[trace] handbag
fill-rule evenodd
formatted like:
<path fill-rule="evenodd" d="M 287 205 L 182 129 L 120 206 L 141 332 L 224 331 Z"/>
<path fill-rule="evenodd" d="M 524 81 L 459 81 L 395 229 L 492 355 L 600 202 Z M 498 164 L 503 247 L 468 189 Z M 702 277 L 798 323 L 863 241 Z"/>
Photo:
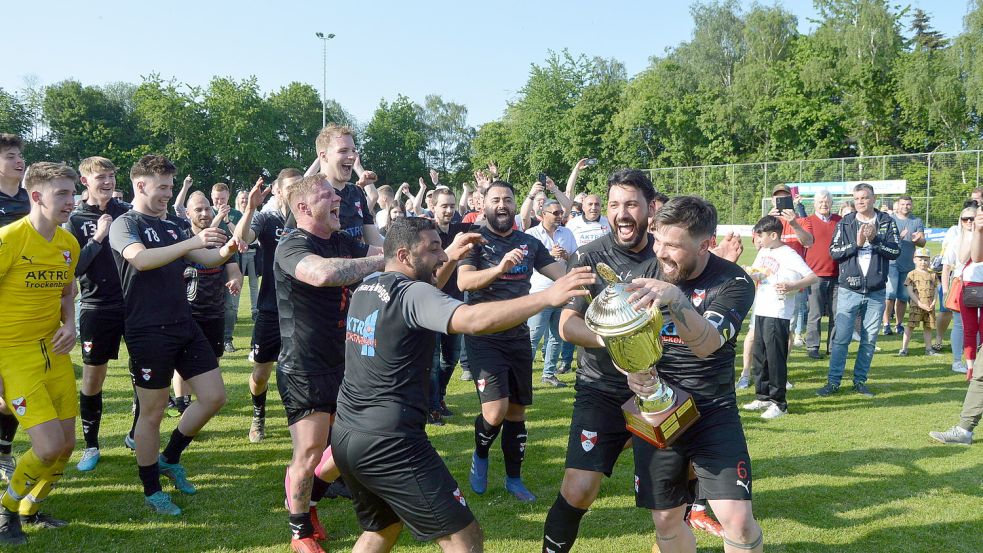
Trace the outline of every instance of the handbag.
<path fill-rule="evenodd" d="M 948 292 L 945 296 L 943 306 L 953 312 L 959 312 L 962 302 L 963 290 L 964 288 L 961 276 L 956 276 L 951 281 Z M 968 262 L 964 268 L 968 266 Z"/>
<path fill-rule="evenodd" d="M 983 307 L 983 286 L 963 286 L 962 293 L 962 305 L 971 308 L 978 308 Z"/>

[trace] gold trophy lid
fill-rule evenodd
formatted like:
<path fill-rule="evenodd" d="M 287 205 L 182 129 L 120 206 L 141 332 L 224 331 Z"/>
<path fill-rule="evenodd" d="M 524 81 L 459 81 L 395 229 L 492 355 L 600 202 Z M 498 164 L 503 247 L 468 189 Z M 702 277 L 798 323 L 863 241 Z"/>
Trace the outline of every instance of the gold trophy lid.
<path fill-rule="evenodd" d="M 612 337 L 632 334 L 650 323 L 652 315 L 648 310 L 638 311 L 627 301 L 631 294 L 627 289 L 627 284 L 620 282 L 615 272 L 607 265 L 599 262 L 594 270 L 609 284 L 602 293 L 592 301 L 585 315 L 585 323 L 591 331 L 602 337 Z"/>

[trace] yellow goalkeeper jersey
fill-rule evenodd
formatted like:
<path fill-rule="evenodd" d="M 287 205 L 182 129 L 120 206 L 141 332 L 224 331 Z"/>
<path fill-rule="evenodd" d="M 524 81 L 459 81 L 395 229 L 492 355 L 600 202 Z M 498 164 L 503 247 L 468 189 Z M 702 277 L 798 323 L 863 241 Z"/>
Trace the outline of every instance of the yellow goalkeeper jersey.
<path fill-rule="evenodd" d="M 61 325 L 61 298 L 64 288 L 72 283 L 80 251 L 79 243 L 71 233 L 60 227 L 56 228 L 54 238 L 49 242 L 37 232 L 31 224 L 27 216 L 0 229 L 0 347 L 10 346 L 32 342 L 51 336 Z"/>

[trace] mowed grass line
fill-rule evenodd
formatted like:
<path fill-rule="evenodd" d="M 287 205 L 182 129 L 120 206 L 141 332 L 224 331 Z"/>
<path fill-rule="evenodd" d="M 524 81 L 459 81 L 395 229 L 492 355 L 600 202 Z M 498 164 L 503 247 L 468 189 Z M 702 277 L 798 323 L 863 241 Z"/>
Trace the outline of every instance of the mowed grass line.
<path fill-rule="evenodd" d="M 933 444 L 926 432 L 947 428 L 956 422 L 966 388 L 964 376 L 949 371 L 950 356 L 924 357 L 919 337 L 913 340 L 911 357 L 896 358 L 900 337 L 880 337 L 869 382 L 877 397 L 869 400 L 846 390 L 823 400 L 813 394 L 825 381 L 826 362 L 809 360 L 801 349 L 791 352 L 790 377 L 796 387 L 789 392 L 790 415 L 768 423 L 751 414 L 742 415 L 752 457 L 755 515 L 764 527 L 767 551 L 804 552 L 977 552 L 983 550 L 981 502 L 983 494 L 983 465 L 978 444 L 970 448 Z M 249 300 L 243 297 L 236 334 L 237 353 L 226 355 L 221 362 L 230 402 L 189 448 L 182 459 L 199 491 L 196 496 L 181 496 L 164 479 L 164 487 L 186 512 L 178 519 L 153 515 L 144 505 L 133 455 L 121 443 L 129 427 L 131 393 L 125 355 L 109 366 L 101 437 L 103 458 L 94 473 L 77 472 L 78 450 L 44 510 L 70 521 L 70 526 L 57 530 L 28 531 L 31 543 L 19 551 L 286 552 L 289 538 L 283 506 L 283 473 L 292 451 L 283 413 L 274 385 L 269 397 L 267 439 L 256 446 L 245 439 L 251 415 L 248 385 Z M 467 480 L 478 403 L 472 383 L 460 381 L 456 371 L 449 390 L 448 404 L 455 414 L 444 427 L 427 427 L 433 442 L 445 459 L 485 532 L 488 552 L 539 552 L 543 522 L 561 482 L 574 389 L 545 389 L 536 382 L 535 404 L 531 407 L 524 479 L 540 500 L 521 505 L 505 493 L 500 449 L 493 447 L 489 491 L 481 497 L 469 491 Z M 583 521 L 576 551 L 649 552 L 655 539 L 649 513 L 634 506 L 631 450 L 624 452 L 611 479 L 605 479 L 599 498 Z M 360 532 L 351 505 L 344 500 L 324 501 L 320 505 L 321 518 L 333 538 L 330 549 L 349 551 Z M 437 551 L 435 544 L 419 544 L 405 532 L 395 551 Z M 720 539 L 698 533 L 699 551 L 723 551 Z M 27 446 L 26 434 L 21 430 L 13 451 L 19 456 Z M 165 419 L 161 440 L 165 440 L 178 419 Z M 753 261 L 754 251 L 749 244 L 741 263 Z M 742 403 L 754 397 L 747 389 L 737 395 Z M 78 347 L 72 357 L 80 364 Z"/>

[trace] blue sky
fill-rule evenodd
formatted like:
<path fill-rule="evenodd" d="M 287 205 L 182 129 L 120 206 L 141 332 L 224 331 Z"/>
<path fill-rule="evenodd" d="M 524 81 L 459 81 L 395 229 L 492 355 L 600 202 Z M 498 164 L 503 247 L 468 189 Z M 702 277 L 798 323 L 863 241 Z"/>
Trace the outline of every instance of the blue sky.
<path fill-rule="evenodd" d="M 608 0 L 601 2 L 574 1 L 502 0 L 496 2 L 363 0 L 358 2 L 312 1 L 200 0 L 51 2 L 9 1 L 0 9 L 5 21 L 5 43 L 17 49 L 6 56 L 0 76 L 0 89 L 19 90 L 30 75 L 46 85 L 71 77 L 91 86 L 115 81 L 140 82 L 142 76 L 154 73 L 203 86 L 215 75 L 239 78 L 256 75 L 264 92 L 274 91 L 294 80 L 322 87 L 322 47 L 314 32 L 337 34 L 328 44 L 328 97 L 336 99 L 362 123 L 366 123 L 382 98 L 391 99 L 401 93 L 420 103 L 431 92 L 467 106 L 472 125 L 499 118 L 507 103 L 525 83 L 530 64 L 542 62 L 550 49 L 617 58 L 633 76 L 646 67 L 650 56 L 688 39 L 693 31 L 688 2 Z M 932 15 L 935 28 L 950 37 L 960 34 L 969 0 L 911 1 Z M 800 30 L 807 33 L 815 13 L 811 0 L 787 0 L 781 3 L 798 17 Z"/>

